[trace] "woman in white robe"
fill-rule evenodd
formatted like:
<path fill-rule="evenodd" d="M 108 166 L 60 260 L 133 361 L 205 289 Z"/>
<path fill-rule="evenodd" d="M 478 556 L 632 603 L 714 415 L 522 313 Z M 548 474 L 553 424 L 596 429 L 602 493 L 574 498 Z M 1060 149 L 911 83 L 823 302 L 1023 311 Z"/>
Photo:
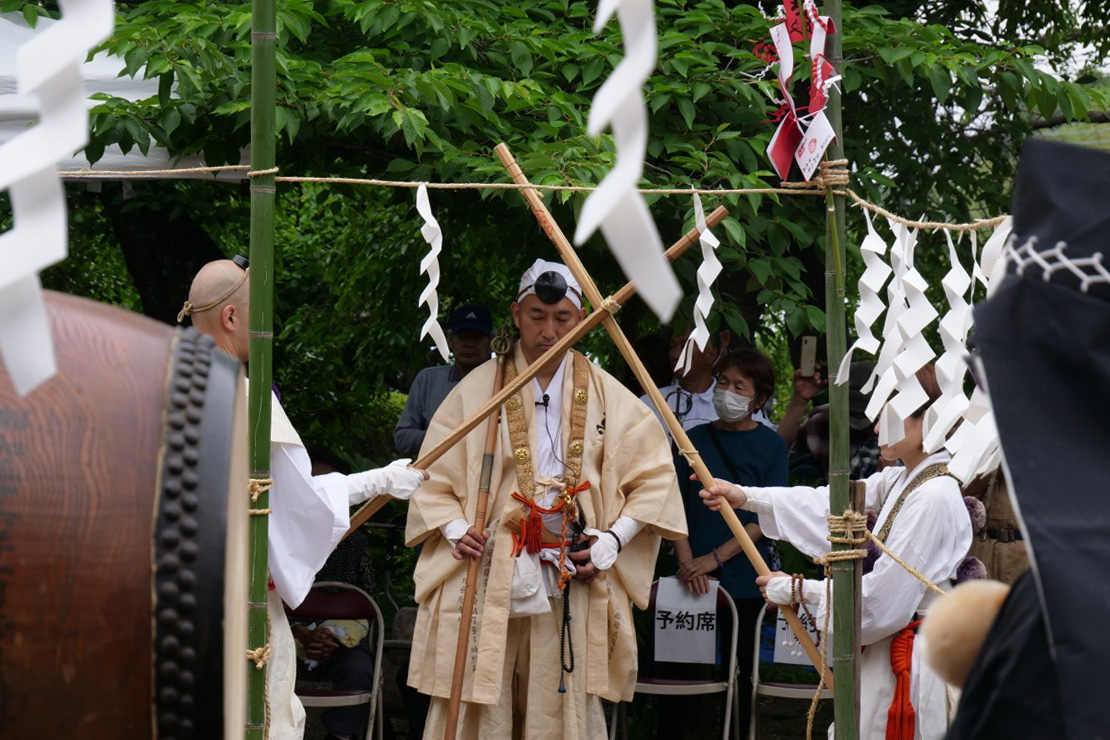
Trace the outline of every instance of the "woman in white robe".
<path fill-rule="evenodd" d="M 928 455 L 922 445 L 925 409 L 940 395 L 932 365 L 918 371 L 918 378 L 931 399 L 905 421 L 905 439 L 880 448 L 885 462 L 903 461 L 904 466 L 888 467 L 866 479 L 865 508 L 878 511 L 875 532 L 881 532 L 886 522 L 894 516 L 884 545 L 937 586 L 947 590 L 972 541 L 971 524 L 957 479 L 932 467 L 950 459 L 944 451 Z M 894 700 L 896 679 L 891 666 L 891 639 L 925 614 L 936 593 L 891 558 L 883 554 L 862 580 L 861 617 L 861 708 L 859 737 L 863 740 L 884 740 L 887 736 L 888 713 Z M 724 498 L 730 506 L 758 513 L 764 536 L 786 540 L 810 556 L 825 555 L 831 548 L 828 540 L 829 491 L 827 487 L 743 488 L 721 480 L 701 494 L 711 508 L 718 509 Z M 909 695 L 915 716 L 913 740 L 941 740 L 947 730 L 950 702 L 946 685 L 925 663 L 923 639 L 918 634 L 912 644 Z M 825 613 L 832 607 L 831 590 L 824 581 L 804 580 L 801 593 L 819 628 L 825 624 Z M 768 602 L 791 604 L 791 576 L 779 572 L 758 578 Z M 894 511 L 901 495 L 924 471 L 928 471 Z"/>

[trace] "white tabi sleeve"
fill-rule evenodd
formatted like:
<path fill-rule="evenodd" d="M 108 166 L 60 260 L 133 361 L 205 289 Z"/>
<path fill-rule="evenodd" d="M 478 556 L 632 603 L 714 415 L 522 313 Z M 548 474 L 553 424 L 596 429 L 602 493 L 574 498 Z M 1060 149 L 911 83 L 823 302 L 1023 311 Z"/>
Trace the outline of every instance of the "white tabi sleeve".
<path fill-rule="evenodd" d="M 274 481 L 270 493 L 269 538 L 269 566 L 271 577 L 282 599 L 293 608 L 301 603 L 311 588 L 314 578 L 349 526 L 348 491 L 347 477 L 338 472 L 312 477 L 310 460 L 304 446 L 275 443 L 271 447 L 271 476 Z"/>
<path fill-rule="evenodd" d="M 772 539 L 787 541 L 809 556 L 816 557 L 828 553 L 831 547 L 828 541 L 829 488 L 825 486 L 815 488 L 807 487 L 770 487 L 762 488 L 746 486 L 742 488 L 749 499 L 741 508 L 758 514 L 760 527 L 764 535 Z M 891 481 L 896 480 L 901 472 L 901 468 L 889 468 L 866 479 L 865 508 L 877 508 L 885 497 Z"/>

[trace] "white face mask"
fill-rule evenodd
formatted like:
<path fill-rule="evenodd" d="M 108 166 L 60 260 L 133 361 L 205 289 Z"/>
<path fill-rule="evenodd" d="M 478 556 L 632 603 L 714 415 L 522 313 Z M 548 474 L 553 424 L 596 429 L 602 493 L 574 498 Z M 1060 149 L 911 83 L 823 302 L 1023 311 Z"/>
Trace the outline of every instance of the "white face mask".
<path fill-rule="evenodd" d="M 735 423 L 743 420 L 751 414 L 750 405 L 752 398 L 745 396 L 720 388 L 715 388 L 713 395 L 713 405 L 719 419 L 727 423 Z"/>

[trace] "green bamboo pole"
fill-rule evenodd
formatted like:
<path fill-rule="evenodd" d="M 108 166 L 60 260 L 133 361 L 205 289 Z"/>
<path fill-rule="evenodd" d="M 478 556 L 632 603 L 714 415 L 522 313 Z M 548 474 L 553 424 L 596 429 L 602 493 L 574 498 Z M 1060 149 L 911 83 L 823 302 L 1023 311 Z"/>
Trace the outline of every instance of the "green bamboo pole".
<path fill-rule="evenodd" d="M 833 672 L 838 689 L 834 697 L 834 711 L 837 740 L 857 740 L 859 727 L 860 581 L 863 566 L 860 560 L 834 561 L 832 569 L 833 589 Z M 826 294 L 827 368 L 838 369 L 846 350 L 845 291 L 845 197 L 834 194 L 831 185 L 826 192 Z M 840 514 L 850 507 L 849 483 L 848 386 L 830 383 L 830 446 L 829 457 L 830 513 Z M 841 0 L 826 0 L 825 13 L 835 25 L 837 33 L 827 35 L 826 55 L 830 63 L 843 74 Z M 840 90 L 830 88 L 826 112 L 836 137 L 827 152 L 828 160 L 838 160 L 844 157 Z M 833 545 L 833 550 L 848 549 L 852 545 Z"/>
<path fill-rule="evenodd" d="M 249 355 L 250 363 L 249 395 L 250 465 L 252 479 L 269 478 L 271 414 L 274 209 L 275 177 L 271 174 L 251 178 L 250 279 Z M 276 15 L 275 0 L 252 0 L 251 170 L 269 170 L 275 167 Z M 269 634 L 267 616 L 268 566 L 267 562 L 268 520 L 265 515 L 250 517 L 250 577 L 249 648 L 256 649 L 268 644 Z M 246 736 L 249 740 L 264 740 L 267 734 L 266 668 L 256 669 L 252 663 L 250 671 Z M 264 492 L 252 508 L 268 508 L 268 496 Z"/>

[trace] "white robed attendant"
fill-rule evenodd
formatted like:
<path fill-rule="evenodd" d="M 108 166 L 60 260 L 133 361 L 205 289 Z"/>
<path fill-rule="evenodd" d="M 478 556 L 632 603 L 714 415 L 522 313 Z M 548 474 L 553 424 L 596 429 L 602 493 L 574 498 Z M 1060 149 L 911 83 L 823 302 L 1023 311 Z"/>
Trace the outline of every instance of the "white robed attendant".
<path fill-rule="evenodd" d="M 350 526 L 349 515 L 350 507 L 359 505 L 379 495 L 408 499 L 424 479 L 423 472 L 407 466 L 408 459 L 395 461 L 386 467 L 348 475 L 337 473 L 313 476 L 307 451 L 276 397 L 272 399 L 270 473 L 273 483 L 270 491 L 268 533 L 268 564 L 273 585 L 268 598 L 271 654 L 267 664 L 267 686 L 270 703 L 270 739 L 275 740 L 301 740 L 304 735 L 305 710 L 295 695 L 296 669 L 295 643 L 281 602 L 295 608 L 301 604 L 311 588 L 316 575 Z"/>
<path fill-rule="evenodd" d="M 311 589 L 315 576 L 349 527 L 349 508 L 382 494 L 407 500 L 424 479 L 424 472 L 407 466 L 408 460 L 397 460 L 386 467 L 349 475 L 334 473 L 313 477 L 308 453 L 276 396 L 272 397 L 270 475 L 273 482 L 269 493 L 268 562 L 272 586 L 269 591 L 270 655 L 266 663 L 269 712 L 269 739 L 274 740 L 302 740 L 304 732 L 305 711 L 294 693 L 296 674 L 295 645 L 281 601 L 296 609 Z M 218 348 L 246 364 L 249 357 L 249 270 L 243 261 L 219 260 L 205 264 L 193 279 L 188 298 L 178 316 L 178 322 L 191 315 L 195 328 L 212 338 Z"/>
<path fill-rule="evenodd" d="M 923 639 L 905 628 L 925 615 L 936 594 L 920 580 L 888 556 L 882 554 L 862 580 L 861 605 L 861 684 L 859 737 L 863 740 L 885 740 L 897 681 L 891 658 L 892 643 L 902 635 L 895 647 L 896 668 L 905 669 L 903 650 L 909 646 L 909 697 L 913 710 L 913 740 L 940 740 L 945 734 L 956 696 L 925 662 Z M 901 459 L 905 466 L 887 467 L 866 479 L 865 508 L 878 511 L 874 532 L 883 535 L 886 547 L 933 583 L 947 590 L 970 546 L 973 531 L 958 482 L 940 467 L 950 459 L 946 452 L 927 455 L 922 448 L 922 421 L 927 405 L 905 421 L 905 439 L 879 449 L 887 462 Z M 723 497 L 734 507 L 757 513 L 764 536 L 789 542 L 812 558 L 826 554 L 832 549 L 828 541 L 829 487 L 742 488 L 720 480 L 701 495 L 712 508 L 718 508 Z M 824 581 L 806 579 L 801 584 L 802 597 L 821 628 L 824 624 L 827 610 L 832 631 L 832 589 Z M 758 578 L 768 601 L 779 604 L 792 604 L 792 577 L 780 572 Z M 939 395 L 931 365 L 919 372 L 921 383 L 934 401 Z"/>

